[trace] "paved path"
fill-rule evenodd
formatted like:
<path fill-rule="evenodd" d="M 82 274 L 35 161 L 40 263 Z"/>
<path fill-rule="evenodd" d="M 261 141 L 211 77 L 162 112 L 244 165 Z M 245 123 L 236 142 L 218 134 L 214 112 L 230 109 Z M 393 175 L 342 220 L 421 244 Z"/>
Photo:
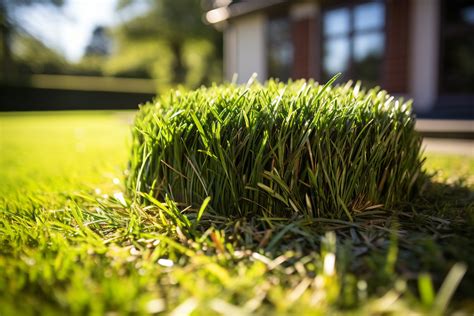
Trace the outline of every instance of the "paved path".
<path fill-rule="evenodd" d="M 474 132 L 474 121 L 468 120 L 444 120 L 422 119 L 418 119 L 416 122 L 416 129 L 422 132 L 444 132 L 459 131 L 463 131 Z"/>
<path fill-rule="evenodd" d="M 474 120 L 442 120 L 422 119 L 418 119 L 415 126 L 416 130 L 426 137 L 431 138 L 452 138 L 467 139 L 474 140 Z"/>
<path fill-rule="evenodd" d="M 426 152 L 440 153 L 445 154 L 451 154 L 462 155 L 472 157 L 474 157 L 474 140 L 451 139 L 433 138 L 425 138 L 422 145 L 426 148 Z"/>

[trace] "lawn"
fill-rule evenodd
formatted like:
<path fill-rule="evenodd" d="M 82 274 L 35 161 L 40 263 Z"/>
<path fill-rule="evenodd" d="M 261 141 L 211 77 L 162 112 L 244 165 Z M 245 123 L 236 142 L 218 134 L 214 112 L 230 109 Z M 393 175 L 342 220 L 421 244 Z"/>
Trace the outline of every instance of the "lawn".
<path fill-rule="evenodd" d="M 470 157 L 426 154 L 425 170 L 434 175 L 417 199 L 391 209 L 377 209 L 351 222 L 321 219 L 320 223 L 310 223 L 300 220 L 290 224 L 284 219 L 266 222 L 260 218 L 230 221 L 224 218 L 206 216 L 204 204 L 201 221 L 178 210 L 172 201 L 162 201 L 146 207 L 132 202 L 126 197 L 123 181 L 129 152 L 132 112 L 44 112 L 0 114 L 0 315 L 59 314 L 152 314 L 157 313 L 219 315 L 277 314 L 378 313 L 391 312 L 404 314 L 410 311 L 430 314 L 459 311 L 474 312 L 474 215 L 473 189 L 474 159 Z"/>

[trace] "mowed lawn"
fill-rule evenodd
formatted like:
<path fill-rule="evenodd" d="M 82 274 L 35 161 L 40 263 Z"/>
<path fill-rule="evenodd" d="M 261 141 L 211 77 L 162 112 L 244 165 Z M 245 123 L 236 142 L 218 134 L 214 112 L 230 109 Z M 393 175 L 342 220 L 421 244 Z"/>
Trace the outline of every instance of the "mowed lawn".
<path fill-rule="evenodd" d="M 0 195 L 28 193 L 41 191 L 46 192 L 66 192 L 113 183 L 114 178 L 121 179 L 126 166 L 130 131 L 130 125 L 133 119 L 134 112 L 130 111 L 114 112 L 92 112 L 72 111 L 62 112 L 5 113 L 0 115 Z"/>
<path fill-rule="evenodd" d="M 313 310 L 322 313 L 334 311 L 332 304 L 343 309 L 356 308 L 356 312 L 385 312 L 384 304 L 399 312 L 410 310 L 431 311 L 434 304 L 443 310 L 454 289 L 448 289 L 436 303 L 435 298 L 447 271 L 444 266 L 440 269 L 444 274 L 433 277 L 433 289 L 426 275 L 420 278 L 411 272 L 431 271 L 440 252 L 429 240 L 430 233 L 421 239 L 424 244 L 409 254 L 399 251 L 402 268 L 389 268 L 385 260 L 377 261 L 383 251 L 354 269 L 384 270 L 386 274 L 394 274 L 393 278 L 385 279 L 382 275 L 368 285 L 355 277 L 338 274 L 337 281 L 325 270 L 332 244 L 330 235 L 325 237 L 320 255 L 304 253 L 292 261 L 292 253 L 269 259 L 257 251 L 260 246 L 249 249 L 232 249 L 237 255 L 229 255 L 232 242 L 228 244 L 222 232 L 210 230 L 192 244 L 183 241 L 179 229 L 169 233 L 161 233 L 166 230 L 138 211 L 138 215 L 119 210 L 122 196 L 111 202 L 103 194 L 113 195 L 124 191 L 123 180 L 129 150 L 130 132 L 134 111 L 82 112 L 0 113 L 0 218 L 0 249 L 0 315 L 41 313 L 48 314 L 158 313 L 164 311 L 186 314 L 193 311 L 197 314 L 211 314 L 294 313 L 312 314 Z M 426 154 L 425 168 L 430 173 L 437 173 L 434 179 L 443 182 L 439 190 L 445 190 L 447 195 L 458 187 L 463 187 L 462 199 L 472 197 L 474 166 L 473 156 Z M 439 220 L 439 227 L 449 221 L 456 222 L 458 216 L 472 215 L 472 201 L 461 205 L 462 212 L 444 220 L 441 215 L 450 211 L 449 206 L 433 213 L 433 222 Z M 116 212 L 96 219 L 97 227 L 88 209 L 94 208 L 87 196 L 101 197 L 100 208 Z M 427 255 L 436 254 L 415 268 L 403 263 L 403 255 Z M 457 307 L 474 308 L 465 290 Z M 78 206 L 72 215 L 42 215 L 60 210 L 64 212 Z M 33 231 L 47 230 L 23 237 L 20 226 Z M 455 270 L 453 280 L 445 286 L 457 286 L 456 277 L 464 273 Z M 472 253 L 459 253 L 460 257 L 472 263 Z M 337 292 L 348 297 L 343 303 L 337 303 Z M 159 233 L 170 237 L 169 242 L 156 236 L 152 227 Z M 324 260 L 324 265 L 311 266 L 310 260 Z M 277 260 L 292 262 L 279 270 Z M 261 240 L 279 235 L 276 227 L 273 235 L 261 236 Z M 310 279 L 321 272 L 326 279 Z M 403 278 L 413 290 L 408 294 Z M 398 255 L 389 248 L 387 257 Z M 29 217 L 31 221 L 22 225 L 22 220 Z M 125 222 L 120 221 L 119 214 L 124 214 Z M 158 251 L 160 242 L 167 245 Z M 128 201 L 122 204 L 131 209 Z M 456 204 L 456 213 L 461 208 Z"/>

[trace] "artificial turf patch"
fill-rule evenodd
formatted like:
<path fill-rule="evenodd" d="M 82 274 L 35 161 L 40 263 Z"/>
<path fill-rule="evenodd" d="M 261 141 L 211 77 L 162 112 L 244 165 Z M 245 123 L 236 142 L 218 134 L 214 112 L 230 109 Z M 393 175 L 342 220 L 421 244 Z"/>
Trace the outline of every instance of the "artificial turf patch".
<path fill-rule="evenodd" d="M 397 202 L 406 201 L 416 192 L 420 182 L 422 161 L 420 154 L 421 139 L 414 129 L 414 119 L 411 113 L 411 103 L 398 100 L 379 88 L 364 90 L 357 84 L 332 85 L 333 80 L 323 86 L 312 81 L 302 80 L 286 84 L 269 80 L 264 86 L 257 83 L 240 86 L 230 84 L 191 91 L 174 91 L 141 108 L 134 125 L 132 151 L 128 181 L 129 192 L 145 198 L 172 199 L 181 206 L 197 209 L 206 198 L 210 197 L 209 211 L 223 216 L 277 216 L 284 217 L 303 216 L 307 218 L 339 218 L 353 220 L 354 215 L 383 205 L 388 207 Z"/>

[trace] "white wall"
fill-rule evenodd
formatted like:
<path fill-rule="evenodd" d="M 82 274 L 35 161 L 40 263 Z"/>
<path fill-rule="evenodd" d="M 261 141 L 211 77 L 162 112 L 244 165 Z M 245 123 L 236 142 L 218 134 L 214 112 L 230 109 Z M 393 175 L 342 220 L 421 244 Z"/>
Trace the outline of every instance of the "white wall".
<path fill-rule="evenodd" d="M 237 83 L 246 83 L 253 73 L 258 73 L 258 80 L 263 81 L 267 79 L 266 23 L 267 23 L 266 17 L 262 14 L 254 14 L 232 20 L 224 32 L 224 75 L 226 80 L 232 80 L 234 73 L 238 75 Z"/>
<path fill-rule="evenodd" d="M 440 0 L 412 0 L 411 5 L 411 16 L 410 61 L 409 65 L 410 73 L 410 93 L 414 100 L 414 107 L 420 112 L 426 112 L 430 110 L 436 100 L 438 93 L 438 64 L 439 50 Z"/>

